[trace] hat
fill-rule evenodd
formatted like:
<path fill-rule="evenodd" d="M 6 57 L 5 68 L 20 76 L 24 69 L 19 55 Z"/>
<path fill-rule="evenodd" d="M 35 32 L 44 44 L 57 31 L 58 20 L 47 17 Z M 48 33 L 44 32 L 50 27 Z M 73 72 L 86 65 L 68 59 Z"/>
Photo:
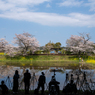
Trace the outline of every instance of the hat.
<path fill-rule="evenodd" d="M 4 81 L 2 79 L 1 84 L 4 84 Z"/>
<path fill-rule="evenodd" d="M 27 70 L 26 68 L 26 72 L 29 72 L 28 68 Z"/>
<path fill-rule="evenodd" d="M 44 74 L 45 76 L 44 72 L 41 72 L 43 76 Z"/>

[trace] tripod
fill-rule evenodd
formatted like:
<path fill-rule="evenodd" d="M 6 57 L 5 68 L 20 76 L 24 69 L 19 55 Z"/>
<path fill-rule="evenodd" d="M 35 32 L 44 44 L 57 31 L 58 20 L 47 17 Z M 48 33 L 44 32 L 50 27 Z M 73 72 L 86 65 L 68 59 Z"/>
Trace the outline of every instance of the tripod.
<path fill-rule="evenodd" d="M 55 75 L 55 69 L 53 70 L 54 74 L 53 77 L 54 75 L 54 79 L 57 79 L 55 77 L 56 73 Z"/>
<path fill-rule="evenodd" d="M 6 80 L 6 82 L 8 86 L 9 89 L 12 89 L 12 83 L 9 76 L 8 76 Z"/>
<path fill-rule="evenodd" d="M 91 89 L 89 83 L 87 81 L 86 77 L 86 73 L 84 71 L 83 76 L 83 78 L 81 83 L 80 84 L 80 88 L 78 89 L 85 91 L 87 90 L 91 92 Z"/>
<path fill-rule="evenodd" d="M 81 85 L 79 89 L 85 91 L 87 90 L 91 92 L 91 89 L 89 83 L 88 84 L 87 80 L 86 80 L 82 82 Z"/>
<path fill-rule="evenodd" d="M 33 81 L 33 91 L 34 89 L 34 85 L 35 79 L 37 83 L 37 81 L 34 71 L 33 74 L 33 75 L 30 82 L 32 83 Z"/>
<path fill-rule="evenodd" d="M 23 81 L 24 83 L 24 77 L 22 76 L 20 76 L 19 81 L 19 88 L 22 89 L 24 89 L 20 87 L 24 87 Z"/>
<path fill-rule="evenodd" d="M 66 78 L 63 85 L 63 88 L 66 86 L 69 80 L 69 76 L 67 72 L 66 74 Z"/>

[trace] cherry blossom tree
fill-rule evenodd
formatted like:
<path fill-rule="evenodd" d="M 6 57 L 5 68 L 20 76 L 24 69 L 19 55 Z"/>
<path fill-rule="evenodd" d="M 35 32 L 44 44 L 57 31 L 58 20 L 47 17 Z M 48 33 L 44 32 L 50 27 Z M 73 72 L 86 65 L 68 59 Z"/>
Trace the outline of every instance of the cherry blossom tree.
<path fill-rule="evenodd" d="M 4 52 L 5 50 L 6 45 L 8 45 L 8 42 L 4 39 L 6 38 L 1 38 L 0 41 L 0 52 Z"/>
<path fill-rule="evenodd" d="M 5 39 L 6 38 L 1 38 L 0 41 L 0 51 L 5 53 L 11 57 L 15 56 L 17 51 L 14 46 L 8 43 Z"/>
<path fill-rule="evenodd" d="M 93 47 L 95 44 L 93 42 L 89 41 L 90 39 L 90 38 L 89 34 L 80 34 L 80 36 L 74 35 L 71 36 L 69 40 L 68 38 L 66 42 L 67 44 L 67 48 L 71 50 L 70 51 L 74 53 L 79 55 L 79 57 L 81 53 L 86 53 L 90 52 L 88 53 L 94 52 L 95 53 L 94 47 Z"/>
<path fill-rule="evenodd" d="M 18 47 L 16 47 L 10 44 L 6 45 L 5 49 L 5 53 L 11 57 L 14 57 L 18 52 Z"/>
<path fill-rule="evenodd" d="M 21 34 L 16 34 L 15 33 L 16 37 L 14 37 L 14 39 L 13 43 L 18 45 L 19 49 L 20 49 L 22 54 L 27 55 L 28 50 L 29 51 L 33 52 L 37 50 L 37 47 L 39 47 L 39 43 L 36 38 L 31 35 L 32 34 L 27 33 L 23 33 Z"/>

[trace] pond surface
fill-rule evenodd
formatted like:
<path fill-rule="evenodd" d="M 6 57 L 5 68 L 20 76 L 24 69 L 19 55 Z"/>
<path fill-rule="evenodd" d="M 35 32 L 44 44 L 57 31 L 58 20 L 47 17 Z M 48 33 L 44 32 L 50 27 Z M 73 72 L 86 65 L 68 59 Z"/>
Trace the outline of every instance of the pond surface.
<path fill-rule="evenodd" d="M 55 69 L 55 74 L 56 80 L 60 82 L 59 87 L 60 85 L 60 90 L 62 90 L 64 85 L 64 83 L 66 79 L 66 73 L 70 74 L 69 75 L 69 81 L 70 79 L 70 75 L 73 74 L 74 76 L 75 82 L 77 78 L 77 73 L 78 75 L 80 70 L 83 72 L 85 71 L 87 76 L 87 80 L 90 81 L 91 78 L 93 82 L 95 79 L 95 71 L 90 69 L 83 69 L 81 67 L 79 71 L 79 69 L 73 69 L 61 67 L 22 67 L 12 66 L 8 66 L 4 65 L 6 66 L 0 66 L 0 84 L 2 80 L 4 80 L 6 85 L 7 85 L 9 89 L 12 89 L 13 83 L 13 76 L 15 72 L 15 70 L 18 70 L 19 72 L 20 77 L 19 80 L 19 89 L 24 89 L 23 74 L 24 74 L 26 69 L 29 69 L 29 73 L 30 72 L 32 77 L 31 79 L 31 83 L 30 90 L 35 90 L 33 89 L 37 88 L 38 81 L 37 83 L 39 76 L 40 76 L 42 71 L 45 73 L 46 79 L 45 90 L 49 89 L 48 88 L 48 83 L 50 82 L 51 78 L 54 74 L 53 70 Z M 83 78 L 83 74 L 81 72 L 80 77 L 81 80 Z M 33 76 L 33 73 L 35 73 L 35 76 Z M 9 79 L 8 77 L 9 75 Z"/>

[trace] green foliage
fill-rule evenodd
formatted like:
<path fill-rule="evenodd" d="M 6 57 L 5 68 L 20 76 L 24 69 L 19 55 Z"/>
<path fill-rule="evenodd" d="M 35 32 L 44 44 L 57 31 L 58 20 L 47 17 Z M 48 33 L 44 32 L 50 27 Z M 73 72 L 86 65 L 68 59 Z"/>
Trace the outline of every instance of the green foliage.
<path fill-rule="evenodd" d="M 54 43 L 50 41 L 51 42 L 48 42 L 45 46 L 45 52 L 46 50 L 49 54 L 50 49 L 53 48 L 57 48 L 55 49 L 57 53 L 58 52 L 58 48 L 61 48 L 61 43 L 60 42 Z"/>
<path fill-rule="evenodd" d="M 35 54 L 41 54 L 45 51 L 39 50 L 34 53 Z"/>
<path fill-rule="evenodd" d="M 66 51 L 63 49 L 60 50 L 62 54 L 66 54 Z"/>
<path fill-rule="evenodd" d="M 51 42 L 49 42 L 44 46 L 53 46 L 54 48 L 54 43 L 50 41 Z"/>
<path fill-rule="evenodd" d="M 54 48 L 60 48 L 61 46 L 61 44 L 62 43 L 58 42 L 54 44 Z"/>

